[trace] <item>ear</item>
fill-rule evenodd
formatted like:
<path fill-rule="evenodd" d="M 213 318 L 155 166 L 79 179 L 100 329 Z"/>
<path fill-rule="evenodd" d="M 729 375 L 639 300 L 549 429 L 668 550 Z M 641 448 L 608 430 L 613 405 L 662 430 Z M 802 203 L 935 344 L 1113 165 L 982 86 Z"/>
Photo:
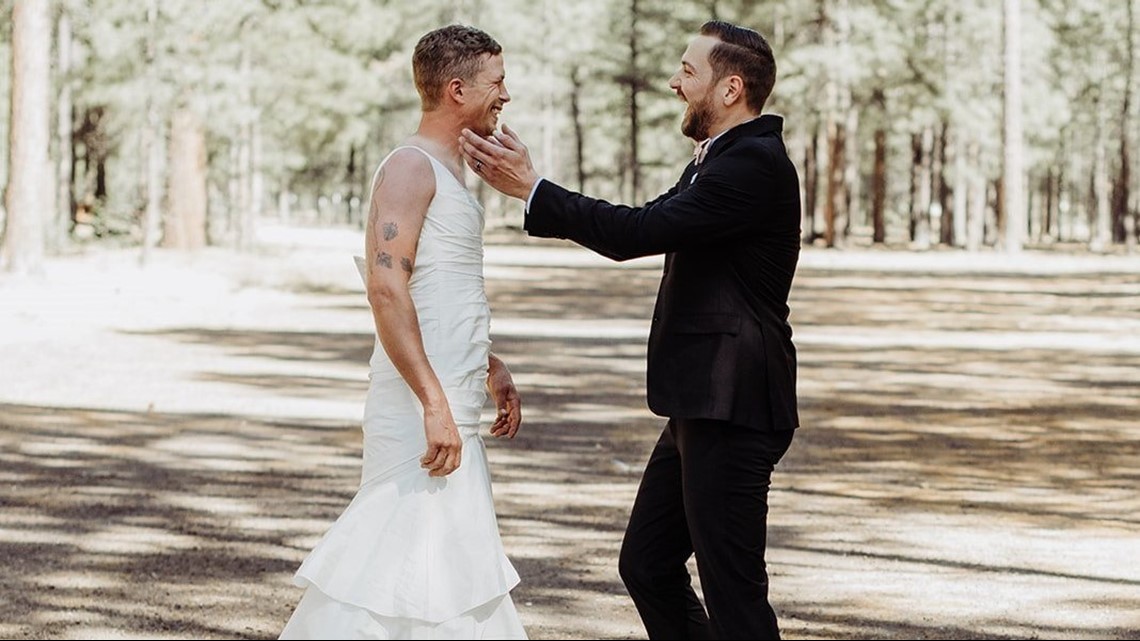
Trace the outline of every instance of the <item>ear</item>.
<path fill-rule="evenodd" d="M 729 75 L 724 79 L 720 93 L 723 100 L 723 104 L 727 107 L 731 107 L 738 102 L 745 100 L 744 89 L 744 84 L 742 78 L 737 75 Z"/>
<path fill-rule="evenodd" d="M 445 94 L 457 103 L 462 104 L 466 101 L 463 94 L 464 86 L 463 81 L 459 78 L 453 78 L 445 85 Z"/>

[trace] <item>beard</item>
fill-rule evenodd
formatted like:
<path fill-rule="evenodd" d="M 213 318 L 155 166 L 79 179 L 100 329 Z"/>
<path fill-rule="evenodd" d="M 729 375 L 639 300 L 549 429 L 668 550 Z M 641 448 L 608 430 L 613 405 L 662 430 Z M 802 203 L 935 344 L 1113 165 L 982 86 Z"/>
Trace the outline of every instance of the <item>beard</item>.
<path fill-rule="evenodd" d="M 689 103 L 684 115 L 681 129 L 684 136 L 698 142 L 708 139 L 709 130 L 713 119 L 713 113 L 711 95 L 707 95 L 697 103 Z"/>

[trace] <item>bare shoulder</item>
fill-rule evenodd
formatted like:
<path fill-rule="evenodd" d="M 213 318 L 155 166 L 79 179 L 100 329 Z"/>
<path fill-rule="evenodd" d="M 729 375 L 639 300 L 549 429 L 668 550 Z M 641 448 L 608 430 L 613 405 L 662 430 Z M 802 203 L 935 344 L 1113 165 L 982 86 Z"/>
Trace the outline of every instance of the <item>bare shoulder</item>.
<path fill-rule="evenodd" d="M 423 151 L 407 147 L 397 149 L 380 169 L 373 187 L 374 195 L 384 194 L 386 198 L 393 198 L 418 200 L 434 196 L 435 188 L 435 173 L 430 161 Z"/>

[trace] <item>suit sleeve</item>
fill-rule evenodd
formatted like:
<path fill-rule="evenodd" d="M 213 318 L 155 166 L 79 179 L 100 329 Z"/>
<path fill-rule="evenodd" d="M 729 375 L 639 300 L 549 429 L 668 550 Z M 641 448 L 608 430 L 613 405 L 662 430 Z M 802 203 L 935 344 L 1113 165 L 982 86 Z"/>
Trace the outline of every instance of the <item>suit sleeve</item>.
<path fill-rule="evenodd" d="M 567 190 L 547 180 L 538 187 L 526 218 L 526 229 L 531 235 L 569 239 L 612 259 L 619 261 L 644 256 L 666 253 L 733 240 L 741 234 L 762 230 L 771 217 L 768 210 L 785 198 L 773 193 L 773 166 L 753 153 L 747 154 L 724 154 L 708 164 L 687 189 L 674 188 L 657 199 L 640 207 L 617 205 Z M 799 191 L 793 178 L 793 189 Z"/>
<path fill-rule="evenodd" d="M 562 223 L 573 225 L 573 221 L 586 214 L 575 209 L 583 203 L 566 201 L 576 199 L 589 201 L 610 207 L 620 207 L 570 191 L 544 178 L 540 180 L 531 196 L 525 215 L 524 228 L 530 236 L 569 239 L 598 254 L 616 261 L 621 261 L 636 257 L 623 254 L 620 245 L 608 242 L 604 236 L 594 234 L 577 236 L 567 232 L 559 232 Z M 680 182 L 664 193 L 642 207 L 647 209 L 674 196 L 680 191 Z"/>

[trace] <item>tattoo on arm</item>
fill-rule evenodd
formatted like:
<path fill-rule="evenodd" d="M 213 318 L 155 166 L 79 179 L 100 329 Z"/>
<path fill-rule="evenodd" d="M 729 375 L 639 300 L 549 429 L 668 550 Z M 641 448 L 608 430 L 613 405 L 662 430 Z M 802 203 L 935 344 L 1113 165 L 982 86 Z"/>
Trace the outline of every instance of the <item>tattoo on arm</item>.
<path fill-rule="evenodd" d="M 389 221 L 381 224 L 379 231 L 383 241 L 391 241 L 399 235 L 399 228 L 397 222 Z M 372 204 L 373 213 L 379 209 L 379 188 L 385 177 L 384 167 L 379 170 L 373 189 Z M 389 252 L 381 251 L 376 255 L 376 264 L 390 269 L 394 268 L 393 257 Z M 413 272 L 413 263 L 411 258 L 405 256 L 399 260 L 401 269 L 409 274 Z"/>
<path fill-rule="evenodd" d="M 389 241 L 395 238 L 399 232 L 397 224 L 394 222 L 387 222 L 382 224 L 382 233 L 385 241 Z"/>

